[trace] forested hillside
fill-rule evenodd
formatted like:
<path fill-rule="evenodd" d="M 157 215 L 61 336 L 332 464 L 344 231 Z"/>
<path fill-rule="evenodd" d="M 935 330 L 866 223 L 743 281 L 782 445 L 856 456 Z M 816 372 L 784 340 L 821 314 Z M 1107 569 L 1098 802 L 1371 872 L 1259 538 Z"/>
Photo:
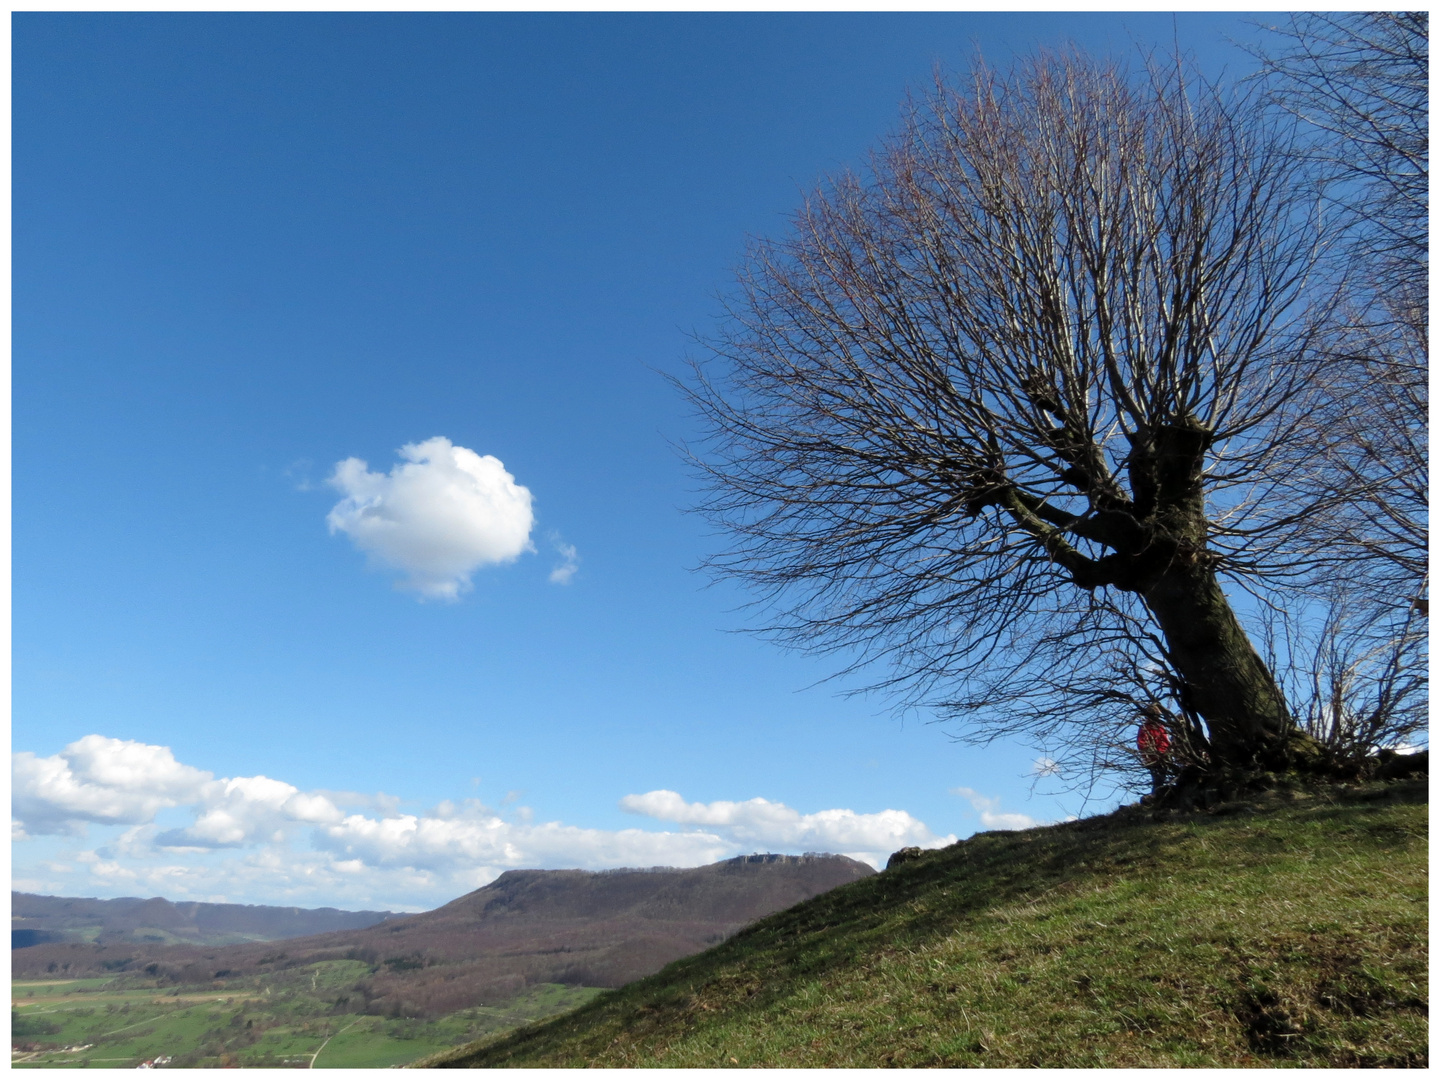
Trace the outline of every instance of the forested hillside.
<path fill-rule="evenodd" d="M 509 871 L 492 883 L 429 913 L 391 919 L 379 925 L 271 943 L 209 947 L 134 943 L 44 944 L 11 953 L 14 977 L 74 977 L 130 973 L 154 979 L 161 985 L 198 985 L 249 978 L 330 960 L 360 961 L 358 977 L 335 997 L 341 1010 L 400 1016 L 438 1016 L 475 1005 L 503 1002 L 539 983 L 615 988 L 720 941 L 756 919 L 874 873 L 869 866 L 838 855 L 752 855 L 693 869 Z"/>
<path fill-rule="evenodd" d="M 173 943 L 225 944 L 252 941 L 267 941 L 370 926 L 397 915 L 388 911 L 344 911 L 333 908 L 308 908 L 170 901 L 159 897 L 103 899 L 45 896 L 12 891 L 12 949 L 52 942 Z"/>

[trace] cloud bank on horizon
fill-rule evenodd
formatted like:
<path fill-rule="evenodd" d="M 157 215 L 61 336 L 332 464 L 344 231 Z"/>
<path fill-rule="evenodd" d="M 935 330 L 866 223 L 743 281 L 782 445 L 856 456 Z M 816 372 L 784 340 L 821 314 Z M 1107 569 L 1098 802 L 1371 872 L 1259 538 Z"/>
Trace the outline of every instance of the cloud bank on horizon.
<path fill-rule="evenodd" d="M 91 734 L 46 758 L 27 751 L 12 754 L 12 838 L 20 843 L 42 837 L 64 837 L 76 845 L 64 857 L 17 868 L 12 886 L 23 891 L 163 895 L 167 898 L 420 909 L 484 885 L 508 868 L 695 866 L 754 851 L 842 853 L 879 867 L 900 846 L 940 847 L 955 841 L 955 835 L 939 836 L 906 811 L 890 809 L 868 814 L 834 808 L 807 814 L 766 798 L 691 804 L 669 789 L 623 796 L 621 809 L 680 828 L 599 830 L 556 822 L 536 823 L 524 807 L 506 815 L 476 800 L 446 801 L 424 813 L 404 813 L 388 796 L 301 790 L 287 782 L 263 776 L 223 778 L 177 761 L 170 748 Z M 89 848 L 91 826 L 124 828 L 119 834 Z M 166 827 L 157 819 L 168 813 L 189 816 L 189 823 Z"/>
<path fill-rule="evenodd" d="M 534 548 L 529 537 L 534 523 L 531 491 L 517 483 L 498 458 L 455 445 L 449 439 L 439 436 L 401 447 L 398 453 L 405 460 L 386 473 L 371 472 L 365 460 L 352 457 L 337 463 L 327 483 L 345 496 L 326 516 L 331 534 L 344 533 L 376 565 L 397 569 L 405 575 L 397 586 L 417 592 L 423 598 L 453 601 L 471 588 L 471 574 L 484 566 L 508 563 Z M 572 547 L 568 562 L 576 561 Z"/>
<path fill-rule="evenodd" d="M 676 791 L 658 790 L 641 795 L 627 795 L 619 801 L 622 809 L 670 823 L 722 830 L 741 843 L 762 843 L 804 850 L 842 850 L 877 867 L 897 849 L 908 846 L 938 846 L 955 841 L 955 836 L 937 839 L 923 823 L 905 811 L 888 809 L 874 814 L 860 814 L 848 809 L 832 809 L 804 815 L 786 805 L 758 798 L 742 802 L 687 803 Z"/>

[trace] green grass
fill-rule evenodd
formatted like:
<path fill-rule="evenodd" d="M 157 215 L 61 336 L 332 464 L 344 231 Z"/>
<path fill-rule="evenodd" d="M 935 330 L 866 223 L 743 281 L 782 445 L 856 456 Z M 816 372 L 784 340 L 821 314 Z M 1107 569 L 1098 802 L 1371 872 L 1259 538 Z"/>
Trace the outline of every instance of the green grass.
<path fill-rule="evenodd" d="M 114 980 L 113 976 L 93 978 L 48 980 L 24 980 L 12 982 L 12 990 L 41 993 L 47 995 L 61 994 L 69 992 L 95 990 L 108 984 Z"/>
<path fill-rule="evenodd" d="M 313 1065 L 317 1068 L 382 1068 L 396 1065 L 586 1003 L 600 990 L 544 984 L 534 987 L 500 1007 L 476 1007 L 434 1020 L 395 1019 L 338 1012 L 332 999 L 370 969 L 364 962 L 340 960 L 323 962 L 247 979 L 226 980 L 194 987 L 160 987 L 132 976 L 68 981 L 23 981 L 12 985 L 17 1043 L 40 1044 L 44 1049 L 12 1058 L 15 1068 L 93 1067 L 129 1068 L 163 1054 L 172 1058 L 172 1066 L 248 1066 Z"/>
<path fill-rule="evenodd" d="M 1425 1065 L 1428 1059 L 1427 806 L 1310 797 L 1274 809 L 1154 823 L 1123 816 L 1014 833 L 984 833 L 767 918 L 726 942 L 563 1016 L 415 1063 L 451 1066 L 920 1066 L 1167 1067 Z"/>

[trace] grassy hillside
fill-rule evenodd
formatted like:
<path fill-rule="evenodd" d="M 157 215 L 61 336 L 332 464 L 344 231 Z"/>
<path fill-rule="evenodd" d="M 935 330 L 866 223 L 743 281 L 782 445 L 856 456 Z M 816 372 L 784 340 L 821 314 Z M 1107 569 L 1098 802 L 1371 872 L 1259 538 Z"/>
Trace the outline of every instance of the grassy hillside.
<path fill-rule="evenodd" d="M 1051 1067 L 1424 1065 L 1428 1039 L 1427 808 L 1422 780 L 1273 804 L 1228 806 L 1211 815 L 1150 821 L 1136 811 L 1025 832 L 984 833 L 769 917 L 727 941 L 560 1017 L 417 1062 L 428 1066 L 1047 1066 Z"/>

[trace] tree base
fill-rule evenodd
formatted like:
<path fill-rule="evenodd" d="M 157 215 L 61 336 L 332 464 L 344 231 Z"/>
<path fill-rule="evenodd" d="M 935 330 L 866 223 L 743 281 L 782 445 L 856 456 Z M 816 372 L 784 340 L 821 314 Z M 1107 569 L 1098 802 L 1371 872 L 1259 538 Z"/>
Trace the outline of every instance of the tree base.
<path fill-rule="evenodd" d="M 1384 749 L 1376 755 L 1353 762 L 1337 762 L 1327 755 L 1305 754 L 1291 757 L 1290 768 L 1279 770 L 1256 768 L 1186 766 L 1157 792 L 1142 799 L 1140 805 L 1156 810 L 1184 813 L 1213 812 L 1220 808 L 1273 793 L 1280 796 L 1376 782 L 1390 782 L 1428 778 L 1428 750 L 1404 756 Z"/>

